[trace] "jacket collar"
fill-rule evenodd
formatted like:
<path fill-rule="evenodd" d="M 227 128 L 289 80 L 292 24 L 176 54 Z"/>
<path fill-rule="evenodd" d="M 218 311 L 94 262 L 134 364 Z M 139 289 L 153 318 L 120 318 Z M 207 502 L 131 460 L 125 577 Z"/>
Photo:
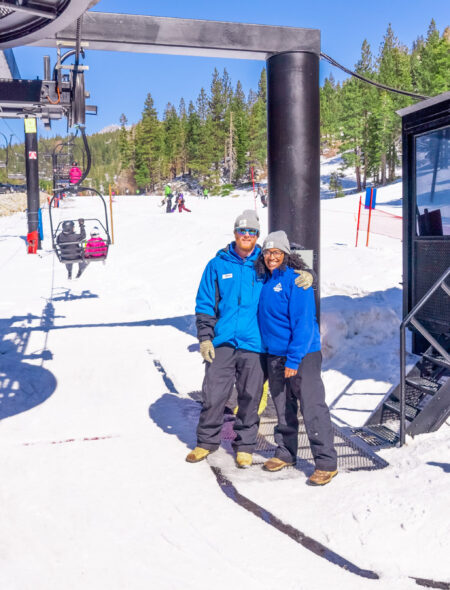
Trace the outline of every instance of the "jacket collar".
<path fill-rule="evenodd" d="M 216 254 L 218 255 L 232 261 L 237 263 L 244 264 L 248 263 L 253 264 L 259 255 L 261 251 L 260 245 L 256 244 L 255 248 L 251 254 L 247 257 L 243 258 L 238 255 L 235 250 L 235 241 L 229 244 L 223 249 Z"/>

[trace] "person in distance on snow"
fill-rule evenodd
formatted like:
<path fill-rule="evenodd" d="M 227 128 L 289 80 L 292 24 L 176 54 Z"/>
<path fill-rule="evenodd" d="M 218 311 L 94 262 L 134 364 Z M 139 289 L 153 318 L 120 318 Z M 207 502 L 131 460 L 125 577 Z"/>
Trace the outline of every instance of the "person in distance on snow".
<path fill-rule="evenodd" d="M 172 211 L 172 197 L 173 197 L 172 193 L 170 193 L 165 197 L 166 201 L 166 213 L 171 213 Z"/>
<path fill-rule="evenodd" d="M 254 210 L 246 210 L 236 218 L 234 225 L 234 241 L 224 248 L 207 264 L 200 283 L 196 300 L 196 322 L 201 354 L 205 362 L 205 375 L 202 387 L 203 404 L 197 429 L 197 446 L 186 456 L 186 461 L 193 463 L 200 461 L 219 447 L 224 410 L 235 384 L 238 395 L 238 409 L 234 426 L 236 437 L 233 443 L 238 467 L 245 468 L 251 465 L 259 424 L 258 408 L 262 394 L 265 377 L 265 357 L 257 318 L 258 304 L 265 277 L 258 277 L 254 265 L 261 252 L 257 242 L 260 230 L 259 220 Z M 299 270 L 298 286 L 307 289 L 313 282 L 312 274 Z"/>
<path fill-rule="evenodd" d="M 57 238 L 57 243 L 60 247 L 61 259 L 65 264 L 68 272 L 68 279 L 72 278 L 73 261 L 79 259 L 83 256 L 83 249 L 81 243 L 86 238 L 84 219 L 80 218 L 78 221 L 80 229 L 80 233 L 75 233 L 74 229 L 75 225 L 73 221 L 71 220 L 64 221 L 62 225 L 62 231 Z M 76 278 L 79 278 L 87 265 L 83 260 L 79 264 L 79 269 Z"/>
<path fill-rule="evenodd" d="M 285 231 L 277 231 L 269 234 L 263 244 L 262 251 L 257 260 L 255 266 L 258 276 L 264 280 L 259 302 L 258 319 L 264 347 L 268 354 L 267 361 L 269 388 L 277 413 L 278 423 L 275 429 L 275 441 L 277 445 L 275 456 L 264 463 L 264 469 L 274 472 L 296 463 L 298 444 L 298 399 L 315 463 L 315 470 L 306 483 L 313 485 L 326 485 L 337 473 L 337 456 L 333 441 L 333 433 L 329 410 L 325 401 L 325 391 L 321 376 L 321 363 L 322 359 L 319 328 L 317 322 L 313 289 L 305 290 L 297 289 L 294 283 L 296 269 L 306 268 L 300 256 L 292 252 Z"/>
<path fill-rule="evenodd" d="M 185 205 L 185 201 L 184 196 L 182 193 L 179 193 L 177 199 L 176 203 L 176 207 L 178 207 L 178 211 L 180 214 L 183 210 L 187 212 L 191 212 L 191 210 L 187 209 Z"/>

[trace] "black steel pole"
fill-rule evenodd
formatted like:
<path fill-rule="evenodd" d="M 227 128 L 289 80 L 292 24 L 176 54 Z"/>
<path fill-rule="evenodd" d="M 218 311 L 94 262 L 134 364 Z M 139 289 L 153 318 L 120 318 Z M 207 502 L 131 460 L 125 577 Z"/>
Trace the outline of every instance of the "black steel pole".
<path fill-rule="evenodd" d="M 267 61 L 268 95 L 268 143 L 269 231 L 285 230 L 291 242 L 299 243 L 307 250 L 313 250 L 313 267 L 319 278 L 320 264 L 319 250 L 320 246 L 320 113 L 319 90 L 319 54 L 304 51 L 281 53 L 271 56 Z M 317 289 L 317 304 L 321 294 Z"/>
<path fill-rule="evenodd" d="M 38 230 L 38 213 L 40 205 L 39 192 L 38 157 L 38 152 L 37 129 L 36 118 L 32 117 L 28 117 L 24 119 L 25 133 L 25 161 L 26 171 L 27 193 L 27 207 L 28 233 Z M 41 242 L 38 234 L 38 249 L 41 249 Z"/>

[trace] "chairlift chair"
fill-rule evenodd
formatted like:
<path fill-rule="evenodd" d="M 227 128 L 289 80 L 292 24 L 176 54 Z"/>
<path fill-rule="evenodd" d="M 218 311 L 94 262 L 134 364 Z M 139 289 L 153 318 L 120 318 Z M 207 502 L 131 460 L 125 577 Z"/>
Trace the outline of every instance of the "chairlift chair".
<path fill-rule="evenodd" d="M 68 141 L 57 144 L 52 153 L 52 164 L 54 180 L 54 189 L 56 190 L 63 187 L 67 187 L 70 183 L 70 170 L 72 167 L 72 162 L 76 161 L 80 162 L 81 168 L 85 170 L 85 151 L 75 143 L 76 134 L 71 136 Z"/>
<path fill-rule="evenodd" d="M 87 191 L 92 192 L 102 200 L 104 208 L 104 220 L 102 221 L 98 218 L 84 218 L 86 230 L 86 238 L 81 242 L 66 242 L 60 245 L 57 241 L 58 236 L 62 233 L 62 227 L 65 222 L 71 221 L 75 224 L 78 220 L 69 219 L 65 219 L 59 222 L 54 231 L 53 222 L 53 201 L 67 188 L 56 191 L 49 204 L 49 215 L 52 240 L 52 246 L 60 262 L 65 264 L 69 263 L 92 262 L 104 261 L 107 257 L 111 240 L 109 230 L 106 202 L 100 192 L 88 187 L 78 187 L 78 192 Z M 104 242 L 106 247 L 106 253 L 101 256 L 88 256 L 85 252 L 86 243 L 89 239 L 89 232 L 88 228 L 96 226 L 101 229 L 100 236 Z M 69 247 L 71 251 L 69 259 L 67 252 Z M 76 250 L 71 247 L 75 245 L 78 246 Z M 75 197 L 77 193 L 72 193 Z M 75 250 L 75 254 L 72 250 Z"/>

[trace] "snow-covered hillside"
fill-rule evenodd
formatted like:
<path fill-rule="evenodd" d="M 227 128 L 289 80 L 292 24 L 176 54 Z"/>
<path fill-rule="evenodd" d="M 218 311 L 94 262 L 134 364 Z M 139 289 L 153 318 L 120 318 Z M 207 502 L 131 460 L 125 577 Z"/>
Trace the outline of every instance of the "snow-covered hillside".
<path fill-rule="evenodd" d="M 436 433 L 408 439 L 406 447 L 381 452 L 390 467 L 372 472 L 342 473 L 324 489 L 305 487 L 305 473 L 293 469 L 274 478 L 256 466 L 239 474 L 238 491 L 358 566 L 378 572 L 380 580 L 366 580 L 315 555 L 238 506 L 223 494 L 206 462 L 190 466 L 183 459 L 194 443 L 199 406 L 191 394 L 201 388 L 203 368 L 195 334 L 194 301 L 202 270 L 214 253 L 232 239 L 233 220 L 244 209 L 255 206 L 252 192 L 239 191 L 238 197 L 186 198 L 192 213 L 165 214 L 160 196 L 117 197 L 114 206 L 114 243 L 106 264 L 92 264 L 78 281 L 67 281 L 65 269 L 52 254 L 46 213 L 44 248 L 38 256 L 25 255 L 26 214 L 0 218 L 0 260 L 2 295 L 0 303 L 0 588 L 4 590 L 188 590 L 226 589 L 232 586 L 238 590 L 397 589 L 418 588 L 411 576 L 450 582 L 448 563 L 448 481 L 450 465 L 450 429 L 446 424 Z M 359 195 L 322 200 L 322 327 L 325 386 L 333 419 L 339 425 L 360 426 L 386 393 L 398 380 L 399 327 L 401 310 L 401 241 L 376 233 L 355 248 L 356 217 Z M 55 213 L 57 219 L 99 216 L 101 211 L 95 198 L 68 198 Z M 397 183 L 379 191 L 378 202 L 386 212 L 401 215 L 401 185 Z M 264 235 L 267 230 L 267 209 L 259 209 Z"/>

